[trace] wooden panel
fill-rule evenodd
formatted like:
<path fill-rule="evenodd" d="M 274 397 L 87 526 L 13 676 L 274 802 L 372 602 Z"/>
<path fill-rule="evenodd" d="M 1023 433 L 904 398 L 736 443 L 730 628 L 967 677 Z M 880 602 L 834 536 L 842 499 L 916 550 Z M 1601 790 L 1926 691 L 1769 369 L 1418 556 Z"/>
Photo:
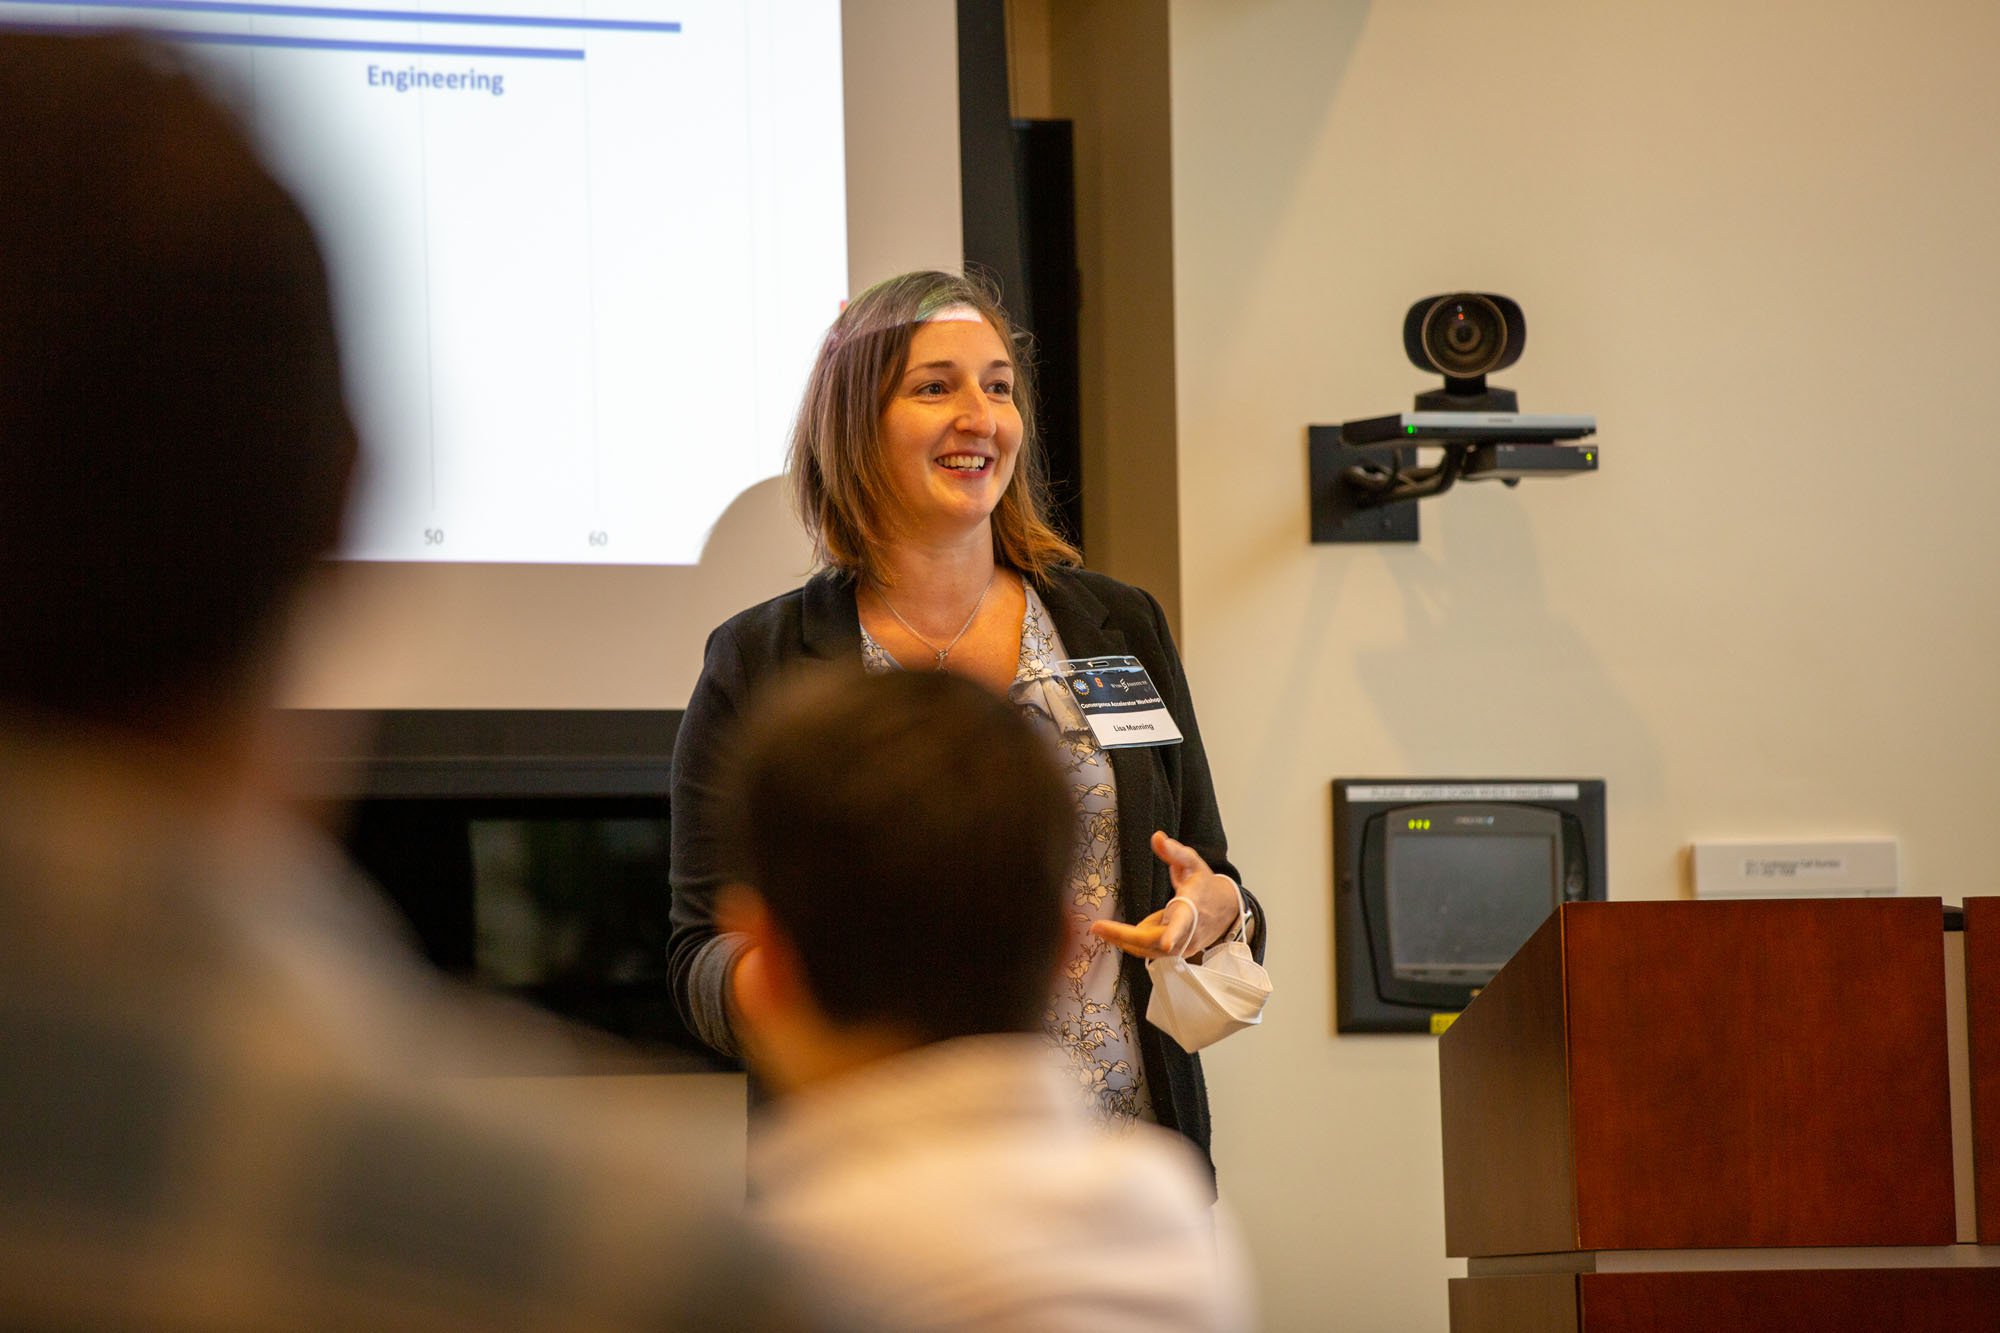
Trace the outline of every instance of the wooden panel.
<path fill-rule="evenodd" d="M 1934 899 L 1573 904 L 1564 908 L 1572 1129 L 1575 1155 L 1578 1245 L 1586 1249 L 1952 1244 L 1955 1238 L 1940 901 Z"/>
<path fill-rule="evenodd" d="M 2000 1245 L 2000 897 L 1965 899 L 1965 968 L 1971 1080 L 1977 1237 L 1982 1245 Z"/>
<path fill-rule="evenodd" d="M 1577 1275 L 1573 1273 L 1452 1278 L 1449 1285 L 1450 1333 L 1578 1333 Z"/>
<path fill-rule="evenodd" d="M 1669 1330 L 1697 1330 L 1701 1333 L 1873 1333 L 1993 1329 L 2000 1320 L 2000 1268 L 1953 1268 L 1837 1269 L 1603 1274 L 1584 1274 L 1579 1281 L 1581 1333 L 1665 1333 Z"/>
<path fill-rule="evenodd" d="M 1439 1040 L 1447 1254 L 1456 1257 L 1568 1250 L 1576 1245 L 1563 1035 L 1560 914 L 1552 914 Z"/>

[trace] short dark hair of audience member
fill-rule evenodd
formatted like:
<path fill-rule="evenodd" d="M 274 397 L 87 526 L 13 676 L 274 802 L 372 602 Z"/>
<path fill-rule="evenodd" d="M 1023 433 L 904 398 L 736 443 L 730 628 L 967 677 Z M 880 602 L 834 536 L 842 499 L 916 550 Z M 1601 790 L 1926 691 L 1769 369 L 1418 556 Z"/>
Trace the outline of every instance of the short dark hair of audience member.
<path fill-rule="evenodd" d="M 0 36 L 0 460 L 0 711 L 169 738 L 198 734 L 208 717 L 254 696 L 293 596 L 337 537 L 357 448 L 344 404 L 326 277 L 306 218 L 256 159 L 243 133 L 168 55 L 133 37 Z"/>
<path fill-rule="evenodd" d="M 1038 1031 L 1066 931 L 1062 900 L 1076 815 L 1052 754 L 1009 703 L 945 673 L 864 673 L 830 668 L 781 681 L 753 707 L 740 737 L 730 799 L 740 869 L 795 957 L 818 1010 L 834 1025 L 892 1030 L 916 1044 L 978 1034 Z"/>
<path fill-rule="evenodd" d="M 979 276 L 917 270 L 879 282 L 849 301 L 824 337 L 805 390 L 791 440 L 787 472 L 793 506 L 810 536 L 818 565 L 886 583 L 879 554 L 894 540 L 896 508 L 880 438 L 881 423 L 899 379 L 904 375 L 917 328 L 941 312 L 964 306 L 983 316 L 1010 351 L 1013 361 L 1012 399 L 1021 417 L 1022 437 L 1013 478 L 991 516 L 995 555 L 1001 564 L 1034 578 L 1053 566 L 1079 563 L 1080 555 L 1048 522 L 1047 484 L 1034 407 L 1034 365 L 1027 339 L 1012 326 L 992 284 Z"/>

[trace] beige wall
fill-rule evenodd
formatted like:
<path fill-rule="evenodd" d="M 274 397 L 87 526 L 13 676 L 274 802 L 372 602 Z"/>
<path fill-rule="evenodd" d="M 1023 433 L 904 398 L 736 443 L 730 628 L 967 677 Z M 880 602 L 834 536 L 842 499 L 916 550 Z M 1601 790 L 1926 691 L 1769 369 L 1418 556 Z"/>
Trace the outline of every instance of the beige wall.
<path fill-rule="evenodd" d="M 1613 897 L 1684 894 L 1680 849 L 1694 837 L 1888 833 L 1903 839 L 1905 891 L 1953 898 L 1997 887 L 1984 842 L 2000 757 L 2000 536 L 2000 442 L 1987 418 L 1999 292 L 1999 8 L 1983 3 L 1472 3 L 1468 0 L 1176 0 L 1171 22 L 1175 327 L 1183 642 L 1237 858 L 1271 910 L 1277 994 L 1262 1030 L 1228 1042 L 1209 1061 L 1224 1192 L 1249 1224 L 1273 1329 L 1442 1330 L 1446 1320 L 1434 1048 L 1429 1039 L 1332 1035 L 1329 780 L 1340 775 L 1580 774 L 1608 780 Z M 1420 546 L 1312 547 L 1306 537 L 1304 426 L 1402 409 L 1426 381 L 1402 358 L 1399 321 L 1415 298 L 1452 289 L 1498 290 L 1523 302 L 1532 334 L 1522 363 L 1502 376 L 1529 410 L 1594 412 L 1601 422 L 1602 474 L 1517 488 L 1471 486 L 1425 505 Z"/>
<path fill-rule="evenodd" d="M 542 566 L 348 563 L 337 568 L 332 603 L 316 615 L 285 698 L 293 706 L 360 708 L 678 708 L 684 706 L 700 668 L 707 631 L 737 611 L 798 584 L 810 563 L 806 544 L 774 478 L 745 492 L 714 526 L 698 565 L 682 567 Z M 962 253 L 959 193 L 955 8 L 939 0 L 846 0 L 842 7 L 848 186 L 849 282 L 853 290 L 910 268 L 958 266 Z M 909 164 L 927 163 L 920 177 Z"/>

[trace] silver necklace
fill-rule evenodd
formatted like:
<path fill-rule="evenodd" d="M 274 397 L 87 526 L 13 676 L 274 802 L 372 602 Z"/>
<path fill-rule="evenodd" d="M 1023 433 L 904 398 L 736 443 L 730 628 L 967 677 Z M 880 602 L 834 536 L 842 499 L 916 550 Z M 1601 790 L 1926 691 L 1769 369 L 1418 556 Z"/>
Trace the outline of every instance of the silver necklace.
<path fill-rule="evenodd" d="M 945 670 L 948 657 L 973 625 L 997 577 L 997 564 L 965 623 L 948 644 L 941 648 L 915 629 L 895 607 L 879 584 L 873 585 L 876 595 L 902 627 L 934 654 L 935 660 L 933 670 L 941 672 Z"/>

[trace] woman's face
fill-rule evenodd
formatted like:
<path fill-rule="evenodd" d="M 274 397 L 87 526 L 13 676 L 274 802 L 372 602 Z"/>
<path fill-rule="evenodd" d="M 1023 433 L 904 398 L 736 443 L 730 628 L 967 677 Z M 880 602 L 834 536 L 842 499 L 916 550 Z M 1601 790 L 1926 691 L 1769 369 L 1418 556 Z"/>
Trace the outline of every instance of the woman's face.
<path fill-rule="evenodd" d="M 1014 397 L 1015 367 L 1007 345 L 986 319 L 968 307 L 949 307 L 916 329 L 903 373 L 895 385 L 881 421 L 881 438 L 892 488 L 909 535 L 919 540 L 951 540 L 982 528 L 1011 481 L 1024 427 Z"/>

